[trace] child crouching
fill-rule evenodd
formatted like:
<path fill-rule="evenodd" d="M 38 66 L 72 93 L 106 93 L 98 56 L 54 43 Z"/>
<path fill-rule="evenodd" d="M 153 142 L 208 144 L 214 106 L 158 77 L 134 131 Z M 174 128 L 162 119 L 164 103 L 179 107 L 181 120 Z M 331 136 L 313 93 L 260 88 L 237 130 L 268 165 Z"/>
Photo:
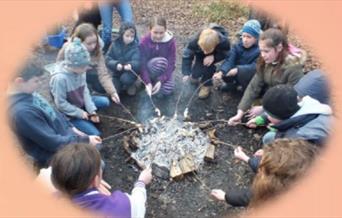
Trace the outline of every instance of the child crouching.
<path fill-rule="evenodd" d="M 75 144 L 66 147 L 58 152 L 54 157 L 51 163 L 52 169 L 51 179 L 54 186 L 60 191 L 68 196 L 75 203 L 81 207 L 102 215 L 110 217 L 144 217 L 145 213 L 146 192 L 145 185 L 149 184 L 152 179 L 151 170 L 147 169 L 141 172 L 137 182 L 135 183 L 131 195 L 122 192 L 118 190 L 110 194 L 102 194 L 101 191 L 102 172 L 101 165 L 101 158 L 99 153 L 95 147 L 87 144 Z"/>

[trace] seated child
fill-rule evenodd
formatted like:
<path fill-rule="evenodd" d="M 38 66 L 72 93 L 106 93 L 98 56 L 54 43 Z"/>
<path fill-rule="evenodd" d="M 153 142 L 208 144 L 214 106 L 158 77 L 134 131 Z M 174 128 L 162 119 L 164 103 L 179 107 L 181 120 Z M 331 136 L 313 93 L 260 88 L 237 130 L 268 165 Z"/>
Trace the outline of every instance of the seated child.
<path fill-rule="evenodd" d="M 150 29 L 149 33 L 142 38 L 140 44 L 141 66 L 141 75 L 142 79 L 146 85 L 146 91 L 149 96 L 159 93 L 159 97 L 168 96 L 172 94 L 174 88 L 173 73 L 175 69 L 176 57 L 176 42 L 172 32 L 167 29 L 167 23 L 165 19 L 160 17 L 156 17 L 151 20 L 149 27 Z"/>
<path fill-rule="evenodd" d="M 256 71 L 256 62 L 260 54 L 258 43 L 259 34 L 261 33 L 259 21 L 255 20 L 248 20 L 244 25 L 241 31 L 242 32 L 241 39 L 237 44 L 235 44 L 231 50 L 221 66 L 220 71 L 214 74 L 213 79 L 222 79 L 226 83 L 221 88 L 222 91 L 227 91 L 234 90 L 238 86 L 242 86 L 244 91 L 254 75 Z"/>
<path fill-rule="evenodd" d="M 268 200 L 289 189 L 290 186 L 299 178 L 305 174 L 313 162 L 316 152 L 316 147 L 307 142 L 307 141 L 295 139 L 278 139 L 273 142 L 265 146 L 263 154 L 261 158 L 260 165 L 251 187 L 248 189 L 233 189 L 227 192 L 227 193 L 220 189 L 213 189 L 211 195 L 218 200 L 224 201 L 233 206 L 243 206 L 256 207 Z"/>
<path fill-rule="evenodd" d="M 94 123 L 99 123 L 100 121 L 98 115 L 96 114 L 97 108 L 101 108 L 108 107 L 110 103 L 108 98 L 103 96 L 91 96 L 88 89 L 86 81 L 86 71 L 90 63 L 90 56 L 88 51 L 78 38 L 75 38 L 65 49 L 65 59 L 57 68 L 53 74 L 50 81 L 51 94 L 57 107 L 61 112 L 70 117 L 71 123 L 77 128 L 89 135 L 101 135 L 100 131 L 95 127 Z"/>
<path fill-rule="evenodd" d="M 16 135 L 25 152 L 34 159 L 37 168 L 46 167 L 52 156 L 60 149 L 68 144 L 79 143 L 89 143 L 93 145 L 101 144 L 101 139 L 97 136 L 88 136 L 74 127 L 63 114 L 55 110 L 42 96 L 35 92 L 40 85 L 41 75 L 43 75 L 43 70 L 31 63 L 25 65 L 18 75 L 14 78 L 9 91 L 9 100 L 10 104 L 9 109 L 11 124 Z"/>
<path fill-rule="evenodd" d="M 228 56 L 230 48 L 230 44 L 228 36 L 228 32 L 221 26 L 214 24 L 208 28 L 204 29 L 193 37 L 185 48 L 183 52 L 182 62 L 182 66 L 183 82 L 187 81 L 190 77 L 192 83 L 197 83 L 200 78 L 201 83 L 205 83 L 200 89 L 199 94 L 199 98 L 203 99 L 208 97 L 210 93 L 210 86 L 212 86 L 212 81 L 210 80 L 215 72 L 216 68 L 215 63 L 220 62 Z M 193 64 L 194 59 L 195 59 L 195 63 Z"/>
<path fill-rule="evenodd" d="M 257 126 L 257 122 L 260 125 L 265 125 L 266 122 L 270 122 L 272 130 L 265 134 L 263 138 L 263 143 L 267 144 L 278 138 L 298 138 L 303 139 L 318 145 L 323 145 L 327 138 L 331 130 L 332 110 L 329 105 L 323 104 L 309 96 L 305 96 L 298 102 L 299 99 L 297 93 L 293 87 L 288 85 L 277 85 L 277 86 L 270 88 L 265 94 L 262 101 L 264 112 L 265 110 L 265 115 L 254 118 L 249 121 L 247 125 L 252 128 Z"/>
<path fill-rule="evenodd" d="M 127 95 L 135 95 L 136 91 L 135 80 L 136 82 L 137 77 L 132 71 L 132 69 L 135 73 L 139 73 L 140 62 L 140 58 L 139 47 L 135 25 L 131 23 L 123 23 L 120 28 L 119 35 L 117 39 L 113 42 L 106 55 L 106 64 L 108 68 L 112 71 L 113 78 L 113 82 L 118 92 L 127 91 Z"/>
<path fill-rule="evenodd" d="M 55 155 L 51 163 L 52 170 L 51 177 L 52 183 L 56 189 L 63 193 L 79 206 L 106 217 L 144 217 L 145 213 L 146 191 L 145 186 L 151 182 L 152 178 L 151 170 L 147 169 L 141 172 L 137 181 L 134 185 L 131 196 L 118 190 L 111 193 L 101 187 L 102 176 L 101 161 L 100 154 L 93 146 L 86 144 L 75 144 L 64 148 Z"/>

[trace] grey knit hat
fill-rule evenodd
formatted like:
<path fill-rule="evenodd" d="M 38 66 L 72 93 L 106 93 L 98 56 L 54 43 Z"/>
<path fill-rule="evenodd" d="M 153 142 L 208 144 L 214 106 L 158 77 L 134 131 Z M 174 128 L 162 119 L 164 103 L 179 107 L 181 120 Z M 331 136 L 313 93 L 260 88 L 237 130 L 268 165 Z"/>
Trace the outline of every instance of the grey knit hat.
<path fill-rule="evenodd" d="M 257 39 L 259 38 L 259 36 L 261 33 L 262 32 L 260 24 L 258 20 L 252 19 L 253 20 L 248 20 L 244 25 L 240 32 L 241 35 L 243 32 L 247 33 L 251 35 Z"/>
<path fill-rule="evenodd" d="M 72 67 L 82 67 L 86 66 L 90 64 L 90 55 L 86 47 L 84 46 L 79 38 L 74 38 L 67 46 L 65 50 L 65 62 L 67 66 Z"/>

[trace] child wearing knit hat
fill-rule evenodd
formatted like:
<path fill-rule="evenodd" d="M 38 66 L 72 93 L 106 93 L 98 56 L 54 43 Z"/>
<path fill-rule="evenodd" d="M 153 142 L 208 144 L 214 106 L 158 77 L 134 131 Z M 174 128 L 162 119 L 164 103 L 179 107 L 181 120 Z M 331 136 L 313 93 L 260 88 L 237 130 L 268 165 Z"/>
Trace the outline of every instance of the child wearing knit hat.
<path fill-rule="evenodd" d="M 89 135 L 95 135 L 99 136 L 100 134 L 99 130 L 95 127 L 94 123 L 100 123 L 99 117 L 96 114 L 97 109 L 109 106 L 110 103 L 108 98 L 103 96 L 91 96 L 86 82 L 86 75 L 85 73 L 89 66 L 90 62 L 90 55 L 86 47 L 84 46 L 79 38 L 75 38 L 71 43 L 69 43 L 65 49 L 65 57 L 64 61 L 60 63 L 51 77 L 50 84 L 51 93 L 54 99 L 55 104 L 60 111 L 69 117 L 72 124 L 83 132 Z"/>
<path fill-rule="evenodd" d="M 225 83 L 221 88 L 222 91 L 227 91 L 234 90 L 236 86 L 241 85 L 244 91 L 254 75 L 256 71 L 256 61 L 260 54 L 258 43 L 259 34 L 261 33 L 260 25 L 257 20 L 250 20 L 246 22 L 241 30 L 241 40 L 236 44 L 233 47 L 221 66 L 220 71 L 214 74 L 213 79 L 218 80 L 222 79 Z"/>

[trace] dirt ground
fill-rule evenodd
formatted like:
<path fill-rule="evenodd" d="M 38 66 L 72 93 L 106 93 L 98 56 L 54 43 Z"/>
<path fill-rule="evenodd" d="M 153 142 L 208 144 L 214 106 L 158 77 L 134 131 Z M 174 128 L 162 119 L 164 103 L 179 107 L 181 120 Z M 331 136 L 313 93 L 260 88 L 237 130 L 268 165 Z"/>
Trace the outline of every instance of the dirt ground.
<path fill-rule="evenodd" d="M 225 145 L 218 145 L 215 154 L 215 160 L 211 163 L 204 163 L 203 167 L 197 171 L 197 177 L 191 174 L 186 176 L 181 181 L 173 181 L 155 176 L 151 185 L 148 186 L 147 213 L 146 217 L 211 217 L 234 216 L 245 210 L 244 208 L 233 208 L 224 203 L 212 200 L 209 196 L 209 189 L 218 188 L 228 191 L 237 187 L 245 187 L 249 186 L 253 177 L 253 173 L 247 165 L 233 158 L 233 149 Z M 174 94 L 167 99 L 161 99 L 153 98 L 157 107 L 161 110 L 163 116 L 172 116 L 175 112 L 175 106 L 182 89 L 185 88 L 178 107 L 178 114 L 181 115 L 189 102 L 189 99 L 196 88 L 189 84 L 182 86 L 180 68 L 182 50 L 189 37 L 196 32 L 209 21 L 204 17 L 197 17 L 194 9 L 207 1 L 183 1 L 133 0 L 132 2 L 136 23 L 141 36 L 146 32 L 148 19 L 153 16 L 162 15 L 168 19 L 168 27 L 175 35 L 177 42 L 177 67 L 175 73 L 176 86 Z M 104 147 L 101 152 L 106 165 L 104 179 L 115 189 L 120 189 L 126 192 L 130 192 L 140 170 L 124 150 L 122 144 L 123 135 L 104 141 Z M 235 114 L 237 106 L 242 94 L 238 92 L 224 95 L 218 91 L 214 91 L 207 100 L 199 100 L 196 96 L 190 105 L 189 112 L 192 121 L 226 119 Z M 265 130 L 251 130 L 242 126 L 230 127 L 223 123 L 211 123 L 217 130 L 217 137 L 222 141 L 242 146 L 249 155 L 260 147 L 260 138 Z M 135 97 L 121 96 L 122 104 L 127 107 L 139 122 L 145 122 L 154 116 L 152 107 L 145 93 L 142 89 Z M 103 118 L 99 127 L 103 133 L 103 138 L 116 134 L 132 127 L 128 124 Z M 57 50 L 47 50 L 39 47 L 34 54 L 35 58 L 40 60 L 42 65 L 55 62 Z M 246 20 L 246 16 L 231 18 L 224 24 L 230 32 L 230 37 L 234 39 L 236 33 Z M 121 106 L 113 104 L 108 109 L 98 112 L 102 114 L 133 120 L 131 116 L 123 110 Z M 50 97 L 48 93 L 48 85 L 49 75 L 46 75 L 40 91 L 45 97 Z"/>

